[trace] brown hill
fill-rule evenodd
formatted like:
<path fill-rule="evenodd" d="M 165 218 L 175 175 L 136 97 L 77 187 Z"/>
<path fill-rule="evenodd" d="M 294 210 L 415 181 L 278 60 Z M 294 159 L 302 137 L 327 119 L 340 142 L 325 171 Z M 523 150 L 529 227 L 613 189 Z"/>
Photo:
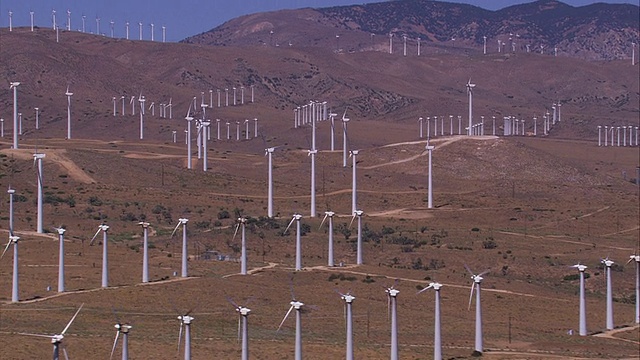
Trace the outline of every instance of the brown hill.
<path fill-rule="evenodd" d="M 426 0 L 402 0 L 359 5 L 312 9 L 288 10 L 247 15 L 229 21 L 207 32 L 185 39 L 183 42 L 224 46 L 234 45 L 317 46 L 342 52 L 367 51 L 375 50 L 389 52 L 389 34 L 395 35 L 393 51 L 398 54 L 403 53 L 403 35 L 408 37 L 410 54 L 415 54 L 417 39 L 421 39 L 422 54 L 449 52 L 462 47 L 476 52 L 482 50 L 485 35 L 489 52 L 497 52 L 497 40 L 502 42 L 502 52 L 526 52 L 527 45 L 531 51 L 540 53 L 545 48 L 547 54 L 552 54 L 557 46 L 559 56 L 593 59 L 629 59 L 632 49 L 632 42 L 638 44 L 640 23 L 639 7 L 631 4 L 607 4 L 599 3 L 586 6 L 574 7 L 555 0 L 541 0 L 509 7 L 496 11 L 490 11 L 472 5 Z"/>

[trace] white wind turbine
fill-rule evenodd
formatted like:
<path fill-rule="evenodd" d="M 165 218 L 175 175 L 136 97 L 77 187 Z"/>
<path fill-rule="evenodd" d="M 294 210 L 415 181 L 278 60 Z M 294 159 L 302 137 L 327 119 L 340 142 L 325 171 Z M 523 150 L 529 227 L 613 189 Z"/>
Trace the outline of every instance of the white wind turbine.
<path fill-rule="evenodd" d="M 435 289 L 435 312 L 434 335 L 434 353 L 433 360 L 442 360 L 441 332 L 440 306 L 440 291 L 442 284 L 435 282 L 431 282 L 428 286 L 417 292 L 419 294 L 429 289 Z"/>
<path fill-rule="evenodd" d="M 352 224 L 356 217 L 358 218 L 357 231 L 357 265 L 361 265 L 363 264 L 363 260 L 362 237 L 362 217 L 364 213 L 362 210 L 354 210 L 353 215 L 350 226 L 350 228 Z"/>
<path fill-rule="evenodd" d="M 103 233 L 103 245 L 102 268 L 102 273 L 101 288 L 108 288 L 108 254 L 107 249 L 108 237 L 107 233 L 109 229 L 109 226 L 105 224 L 98 225 L 98 230 L 94 235 L 89 245 L 91 246 L 101 230 Z"/>
<path fill-rule="evenodd" d="M 418 119 L 419 127 L 419 138 L 423 138 L 423 117 L 419 117 Z"/>
<path fill-rule="evenodd" d="M 139 40 L 143 40 L 143 23 L 141 22 L 138 23 L 139 27 Z"/>
<path fill-rule="evenodd" d="M 472 122 L 472 118 L 473 98 L 473 88 L 477 85 L 471 83 L 471 79 L 470 78 L 467 84 L 466 84 L 468 96 L 469 96 L 469 124 L 468 133 L 467 135 L 471 136 L 471 129 L 473 124 Z"/>
<path fill-rule="evenodd" d="M 110 359 L 112 359 L 115 351 L 120 334 L 122 334 L 122 360 L 128 360 L 129 356 L 128 353 L 128 338 L 129 332 L 132 326 L 128 324 L 122 324 L 119 320 L 114 326 L 117 332 L 115 338 L 112 348 Z"/>
<path fill-rule="evenodd" d="M 190 328 L 191 322 L 195 319 L 190 316 L 191 310 L 186 313 L 186 314 L 178 316 L 178 318 L 181 322 L 180 326 L 178 346 L 178 354 L 179 356 L 183 329 L 184 327 L 184 335 L 185 333 L 184 342 L 184 360 L 191 360 L 191 337 Z"/>
<path fill-rule="evenodd" d="M 470 295 L 469 304 L 469 310 L 473 299 L 473 292 L 475 287 L 476 292 L 476 296 L 475 333 L 475 345 L 474 350 L 479 353 L 483 353 L 483 343 L 482 320 L 481 295 L 481 283 L 483 279 L 483 275 L 487 274 L 491 270 L 487 270 L 477 275 L 472 272 L 469 267 L 465 265 L 465 269 L 471 274 L 472 284 Z"/>
<path fill-rule="evenodd" d="M 292 214 L 292 219 L 283 233 L 285 234 L 293 223 L 295 220 L 296 224 L 296 248 L 295 271 L 302 271 L 302 257 L 301 252 L 302 248 L 301 243 L 301 230 L 300 221 L 303 215 L 296 213 Z"/>
<path fill-rule="evenodd" d="M 12 29 L 12 18 L 13 12 L 11 11 L 8 12 L 9 16 L 9 30 L 11 33 Z"/>
<path fill-rule="evenodd" d="M 14 211 L 13 207 L 15 190 L 10 187 L 7 191 L 9 195 L 9 235 L 14 235 L 13 229 L 14 221 Z"/>
<path fill-rule="evenodd" d="M 130 98 L 130 104 L 132 108 L 132 116 L 135 116 L 135 97 L 133 94 Z"/>
<path fill-rule="evenodd" d="M 62 343 L 64 336 L 66 332 L 70 327 L 73 322 L 82 308 L 84 304 L 82 304 L 60 334 L 50 335 L 39 334 L 23 333 L 18 333 L 21 335 L 34 336 L 39 337 L 43 337 L 51 339 L 51 343 L 53 344 L 53 360 L 60 360 L 60 348 L 62 348 L 65 359 L 69 359 L 67 352 Z"/>
<path fill-rule="evenodd" d="M 333 238 L 333 216 L 336 214 L 332 211 L 325 211 L 325 215 L 320 225 L 319 229 L 321 228 L 327 218 L 329 219 L 328 224 L 328 266 L 334 267 L 334 261 Z"/>
<path fill-rule="evenodd" d="M 247 263 L 246 240 L 246 225 L 247 219 L 244 217 L 239 217 L 237 220 L 237 224 L 234 233 L 233 239 L 234 241 L 240 226 L 241 228 L 241 275 L 247 275 Z"/>
<path fill-rule="evenodd" d="M 346 108 L 342 118 L 343 130 L 343 167 L 347 167 L 347 123 L 351 120 L 348 118 L 346 118 L 346 113 L 347 111 Z"/>
<path fill-rule="evenodd" d="M 296 300 L 292 290 L 292 299 L 290 302 L 290 308 L 286 313 L 277 330 L 279 331 L 289 315 L 294 308 L 296 312 L 296 324 L 295 343 L 294 360 L 302 360 L 302 353 L 301 320 L 301 308 L 305 304 L 297 300 Z"/>
<path fill-rule="evenodd" d="M 181 276 L 184 278 L 188 277 L 187 268 L 188 253 L 187 252 L 187 223 L 189 220 L 185 218 L 180 218 L 178 222 L 171 235 L 172 238 L 181 224 L 183 232 L 182 253 Z"/>
<path fill-rule="evenodd" d="M 579 336 L 587 336 L 586 313 L 586 309 L 584 273 L 588 266 L 579 263 L 570 267 L 578 269 L 580 277 L 580 288 L 579 311 Z"/>
<path fill-rule="evenodd" d="M 143 230 L 143 262 L 142 279 L 142 283 L 146 283 L 149 282 L 148 263 L 149 265 L 148 246 L 148 229 L 150 225 L 148 222 L 139 222 L 138 225 L 141 225 Z"/>
<path fill-rule="evenodd" d="M 10 82 L 10 90 L 13 89 L 13 149 L 18 149 L 18 108 L 17 87 L 22 83 L 18 82 Z"/>
<path fill-rule="evenodd" d="M 636 263 L 636 270 L 635 293 L 635 322 L 636 324 L 640 323 L 640 255 L 635 254 L 631 255 L 627 263 L 627 264 L 633 261 L 637 262 Z"/>
<path fill-rule="evenodd" d="M 357 155 L 359 154 L 359 150 L 354 150 L 350 151 L 350 157 L 352 157 L 352 213 L 354 213 L 357 209 Z"/>
<path fill-rule="evenodd" d="M 192 158 L 191 143 L 191 123 L 194 119 L 190 114 L 191 108 L 191 104 L 189 108 L 189 109 L 186 116 L 185 115 L 185 119 L 187 122 L 187 134 L 186 132 L 187 140 L 187 168 L 190 169 L 192 168 L 192 161 L 191 156 Z"/>
<path fill-rule="evenodd" d="M 398 360 L 398 337 L 397 314 L 397 296 L 400 292 L 393 286 L 385 289 L 388 297 L 388 303 L 390 308 L 391 314 L 391 335 L 390 356 L 390 360 Z"/>
<path fill-rule="evenodd" d="M 59 239 L 59 263 L 58 286 L 58 292 L 61 293 L 65 291 L 65 283 L 64 260 L 64 234 L 66 230 L 61 227 L 54 229 L 57 231 Z"/>
<path fill-rule="evenodd" d="M 35 31 L 34 30 L 34 11 L 30 11 L 30 18 L 31 28 L 31 32 Z"/>
<path fill-rule="evenodd" d="M 71 31 L 71 12 L 68 8 L 67 13 L 67 31 Z"/>
<path fill-rule="evenodd" d="M 606 286 L 607 290 L 606 299 L 606 326 L 607 330 L 614 330 L 613 309 L 612 282 L 611 277 L 611 266 L 615 263 L 607 257 L 606 259 L 601 259 L 601 263 L 605 266 L 606 274 L 606 279 L 607 283 Z"/>
<path fill-rule="evenodd" d="M 33 166 L 37 166 L 37 233 L 44 233 L 43 226 L 43 187 L 42 164 L 42 160 L 46 155 L 42 153 L 33 153 L 34 162 Z"/>
<path fill-rule="evenodd" d="M 273 219 L 273 174 L 272 157 L 275 147 L 265 148 L 265 156 L 268 156 L 268 217 Z"/>
<path fill-rule="evenodd" d="M 345 294 L 338 292 L 342 299 L 345 303 L 345 310 L 346 332 L 346 360 L 354 360 L 353 337 L 353 333 L 352 310 L 352 305 L 355 298 L 349 291 Z"/>
<path fill-rule="evenodd" d="M 248 331 L 248 315 L 250 314 L 251 310 L 245 306 L 238 305 L 230 299 L 228 297 L 228 300 L 234 307 L 239 316 L 238 321 L 238 336 L 241 337 L 242 345 L 241 356 L 241 360 L 248 360 L 249 356 Z"/>
<path fill-rule="evenodd" d="M 140 140 L 144 140 L 144 119 L 145 103 L 146 99 L 145 98 L 141 93 L 138 99 L 140 106 L 140 133 L 139 131 L 140 137 L 139 135 Z"/>
<path fill-rule="evenodd" d="M 334 142 L 335 136 L 335 116 L 337 116 L 337 114 L 335 113 L 330 113 L 329 116 L 331 124 L 330 125 L 331 135 L 330 133 L 331 145 L 331 151 L 334 151 L 335 149 L 335 140 Z"/>
<path fill-rule="evenodd" d="M 56 10 L 52 10 L 52 29 L 55 30 L 57 29 L 56 18 Z"/>
<path fill-rule="evenodd" d="M 318 150 L 314 149 L 310 149 L 312 150 L 308 150 L 308 154 L 311 158 L 311 180 L 310 213 L 310 217 L 316 217 L 316 190 L 315 167 L 315 157 L 318 151 Z"/>
<path fill-rule="evenodd" d="M 19 301 L 19 287 L 18 283 L 19 279 L 18 266 L 18 244 L 20 237 L 10 234 L 8 242 L 0 258 L 1 259 L 7 251 L 10 246 L 13 245 L 13 263 L 12 286 L 12 302 L 15 303 Z"/>
<path fill-rule="evenodd" d="M 427 144 L 425 147 L 428 153 L 428 207 L 429 209 L 433 208 L 433 192 L 432 171 L 432 153 L 435 147 L 434 146 L 429 144 L 429 139 L 427 139 Z"/>
<path fill-rule="evenodd" d="M 206 172 L 208 171 L 208 166 L 207 162 L 208 158 L 207 149 L 207 143 L 209 131 L 210 121 L 202 121 L 201 123 L 202 133 L 201 137 L 202 135 L 201 141 L 203 148 L 203 171 Z"/>

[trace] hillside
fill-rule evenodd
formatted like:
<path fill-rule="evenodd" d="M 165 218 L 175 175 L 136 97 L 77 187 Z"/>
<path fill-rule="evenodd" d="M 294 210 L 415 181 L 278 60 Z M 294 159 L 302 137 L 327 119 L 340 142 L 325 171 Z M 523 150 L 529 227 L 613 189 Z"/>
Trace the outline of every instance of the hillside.
<path fill-rule="evenodd" d="M 347 52 L 371 50 L 389 52 L 389 34 L 394 34 L 393 47 L 396 54 L 403 54 L 403 35 L 408 37 L 409 54 L 415 55 L 418 38 L 421 42 L 421 54 L 449 52 L 459 52 L 461 47 L 477 52 L 483 49 L 484 36 L 487 36 L 487 48 L 490 53 L 497 52 L 498 41 L 502 41 L 502 52 L 526 52 L 528 44 L 530 51 L 539 53 L 545 48 L 545 54 L 552 54 L 555 46 L 559 56 L 603 60 L 630 58 L 632 42 L 639 43 L 640 14 L 638 6 L 627 4 L 606 4 L 600 3 L 579 7 L 573 7 L 555 0 L 540 0 L 493 11 L 470 5 L 427 0 L 401 0 L 359 5 L 311 9 L 289 10 L 256 14 L 239 17 L 202 34 L 187 38 L 183 42 L 222 46 L 238 45 L 253 46 L 261 45 L 286 46 L 290 44 L 297 47 L 315 46 Z"/>

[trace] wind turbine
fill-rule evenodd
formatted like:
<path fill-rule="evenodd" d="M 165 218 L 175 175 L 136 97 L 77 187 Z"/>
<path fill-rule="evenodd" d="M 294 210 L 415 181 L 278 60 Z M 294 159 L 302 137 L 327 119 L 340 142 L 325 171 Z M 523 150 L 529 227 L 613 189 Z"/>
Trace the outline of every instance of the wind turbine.
<path fill-rule="evenodd" d="M 635 293 L 635 322 L 636 324 L 640 323 L 640 256 L 639 254 L 630 255 L 629 261 L 628 259 L 627 264 L 633 261 L 637 262 L 636 263 L 636 270 Z"/>
<path fill-rule="evenodd" d="M 352 209 L 352 213 L 354 213 L 357 209 L 357 175 L 356 177 L 357 171 L 357 156 L 359 152 L 359 150 L 354 150 L 350 151 L 350 158 L 352 155 Z"/>
<path fill-rule="evenodd" d="M 302 360 L 302 353 L 301 320 L 301 309 L 304 303 L 296 300 L 292 290 L 292 299 L 290 303 L 290 308 L 286 313 L 277 330 L 279 331 L 289 315 L 294 308 L 296 311 L 296 324 L 295 343 L 294 360 Z"/>
<path fill-rule="evenodd" d="M 329 240 L 328 247 L 328 266 L 334 267 L 334 259 L 333 240 L 333 216 L 336 214 L 332 211 L 325 211 L 325 215 L 320 225 L 319 229 L 323 227 L 322 226 L 327 218 L 329 219 L 328 224 L 328 236 Z"/>
<path fill-rule="evenodd" d="M 135 116 L 135 102 L 134 104 L 135 97 L 133 94 L 130 98 L 130 104 L 132 108 L 132 116 Z"/>
<path fill-rule="evenodd" d="M 391 333 L 390 360 L 398 360 L 398 338 L 397 315 L 397 296 L 400 292 L 392 286 L 384 290 L 387 293 L 389 306 L 391 311 Z"/>
<path fill-rule="evenodd" d="M 12 287 L 12 302 L 16 304 L 19 300 L 19 287 L 18 280 L 19 282 L 18 273 L 18 244 L 20 237 L 10 234 L 8 242 L 0 258 L 1 259 L 7 251 L 10 246 L 13 245 L 13 264 Z"/>
<path fill-rule="evenodd" d="M 473 97 L 473 88 L 477 85 L 471 83 L 471 77 L 466 85 L 469 98 L 469 124 L 468 133 L 467 135 L 471 136 L 471 128 L 473 124 L 472 121 L 472 117 Z"/>
<path fill-rule="evenodd" d="M 335 134 L 335 116 L 337 116 L 338 115 L 334 113 L 330 113 L 329 116 L 331 124 L 330 125 L 331 135 L 330 140 L 331 138 L 331 151 L 334 151 L 335 149 L 335 140 L 334 142 Z"/>
<path fill-rule="evenodd" d="M 67 31 L 71 31 L 71 12 L 68 8 L 67 13 Z"/>
<path fill-rule="evenodd" d="M 361 210 L 354 210 L 353 215 L 350 226 L 350 228 L 352 224 L 356 217 L 358 218 L 358 222 L 357 241 L 357 265 L 362 265 L 363 263 L 362 237 L 362 215 L 365 213 Z"/>
<path fill-rule="evenodd" d="M 109 226 L 105 224 L 98 225 L 98 230 L 94 235 L 89 245 L 91 246 L 101 230 L 103 233 L 103 245 L 102 268 L 102 277 L 101 288 L 108 288 L 108 257 L 107 248 L 108 238 L 107 233 L 109 229 Z"/>
<path fill-rule="evenodd" d="M 207 150 L 207 143 L 209 131 L 210 121 L 202 121 L 201 123 L 202 133 L 202 137 L 201 141 L 203 148 L 203 171 L 206 172 L 208 171 L 208 166 L 207 161 L 208 157 Z"/>
<path fill-rule="evenodd" d="M 154 25 L 155 27 L 154 23 L 152 23 L 150 24 L 151 32 L 151 41 L 154 41 Z"/>
<path fill-rule="evenodd" d="M 251 311 L 248 307 L 238 305 L 230 299 L 227 299 L 234 307 L 239 316 L 238 323 L 238 333 L 239 337 L 241 336 L 242 345 L 241 360 L 248 360 L 249 356 L 248 333 L 248 316 Z"/>
<path fill-rule="evenodd" d="M 419 138 L 423 138 L 423 117 L 419 117 L 418 121 L 419 125 Z"/>
<path fill-rule="evenodd" d="M 192 122 L 194 118 L 190 115 L 191 105 L 190 105 L 189 109 L 186 116 L 185 115 L 185 119 L 187 122 L 187 168 L 190 169 L 192 168 L 192 163 L 191 159 L 192 155 L 191 146 L 191 122 Z"/>
<path fill-rule="evenodd" d="M 234 241 L 240 226 L 241 228 L 241 275 L 247 275 L 247 263 L 246 240 L 246 225 L 247 219 L 244 217 L 239 217 L 237 220 L 237 224 L 234 233 L 233 239 Z"/>
<path fill-rule="evenodd" d="M 185 278 L 188 277 L 187 270 L 187 262 L 188 258 L 187 251 L 187 223 L 189 220 L 185 218 L 180 218 L 178 222 L 171 235 L 171 238 L 175 234 L 178 228 L 182 225 L 183 234 L 182 253 L 181 277 Z"/>
<path fill-rule="evenodd" d="M 14 221 L 14 211 L 13 207 L 15 190 L 10 187 L 7 191 L 9 195 L 9 236 L 14 235 L 13 229 Z"/>
<path fill-rule="evenodd" d="M 314 149 L 310 149 L 312 150 L 308 150 L 308 154 L 311 158 L 311 192 L 310 217 L 316 217 L 316 195 L 315 162 L 315 157 L 318 151 L 318 150 Z"/>
<path fill-rule="evenodd" d="M 30 11 L 30 18 L 31 28 L 31 32 L 35 31 L 34 30 L 34 11 Z"/>
<path fill-rule="evenodd" d="M 184 360 L 191 360 L 191 337 L 190 328 L 191 322 L 195 319 L 190 316 L 191 310 L 184 315 L 177 316 L 181 322 L 180 326 L 178 346 L 178 356 L 180 352 L 180 347 L 182 336 L 183 330 L 184 326 L 185 341 L 184 339 Z"/>
<path fill-rule="evenodd" d="M 18 334 L 30 336 L 43 337 L 51 339 L 51 343 L 53 344 L 53 360 L 60 360 L 60 348 L 62 348 L 65 358 L 69 359 L 67 352 L 62 343 L 62 341 L 66 332 L 70 327 L 73 322 L 82 308 L 84 304 L 82 304 L 60 334 L 50 335 L 39 334 L 23 333 Z"/>
<path fill-rule="evenodd" d="M 440 306 L 440 291 L 442 284 L 435 282 L 431 282 L 428 286 L 417 292 L 419 294 L 427 290 L 431 289 L 435 289 L 435 304 L 434 343 L 434 353 L 433 360 L 442 360 L 441 332 Z"/>
<path fill-rule="evenodd" d="M 138 23 L 139 27 L 139 40 L 143 40 L 143 23 L 141 22 Z"/>
<path fill-rule="evenodd" d="M 607 282 L 606 289 L 607 287 L 606 302 L 606 326 L 607 330 L 614 330 L 613 309 L 612 284 L 611 277 L 611 266 L 615 263 L 607 257 L 606 259 L 601 259 L 601 263 L 605 266 L 606 270 L 606 278 Z"/>
<path fill-rule="evenodd" d="M 126 40 L 129 40 L 129 23 L 130 25 L 129 21 L 126 21 L 125 24 L 125 36 Z"/>
<path fill-rule="evenodd" d="M 9 16 L 9 30 L 11 33 L 12 29 L 12 18 L 13 12 L 11 10 L 8 12 Z"/>
<path fill-rule="evenodd" d="M 482 321 L 481 296 L 481 283 L 483 279 L 483 275 L 487 274 L 490 270 L 487 270 L 477 275 L 472 272 L 469 267 L 465 265 L 465 269 L 471 274 L 472 284 L 470 295 L 469 304 L 469 309 L 473 299 L 473 292 L 475 287 L 476 293 L 476 309 L 475 332 L 475 346 L 474 350 L 479 353 L 483 353 L 483 344 Z"/>
<path fill-rule="evenodd" d="M 145 101 L 146 101 L 145 97 L 141 93 L 138 99 L 140 107 L 140 140 L 144 140 L 144 119 Z"/>
<path fill-rule="evenodd" d="M 149 260 L 148 253 L 148 229 L 150 224 L 147 222 L 139 222 L 138 225 L 141 225 L 143 230 L 143 262 L 142 279 L 142 283 L 146 283 L 149 282 L 148 265 Z"/>
<path fill-rule="evenodd" d="M 132 326 L 128 324 L 122 324 L 119 320 L 114 326 L 117 332 L 115 338 L 112 348 L 110 359 L 112 359 L 115 351 L 120 334 L 122 334 L 122 360 L 128 360 L 129 356 L 128 355 L 128 338 L 129 332 Z"/>
<path fill-rule="evenodd" d="M 55 30 L 57 29 L 56 18 L 56 10 L 52 10 L 52 29 Z"/>
<path fill-rule="evenodd" d="M 33 166 L 37 166 L 37 233 L 44 233 L 43 226 L 43 187 L 42 164 L 42 160 L 46 155 L 42 153 L 33 153 L 34 162 Z"/>
<path fill-rule="evenodd" d="M 58 286 L 58 292 L 61 293 L 65 291 L 65 286 L 64 282 L 65 277 L 64 268 L 64 234 L 66 230 L 61 227 L 59 228 L 55 228 L 58 234 L 59 240 L 59 263 Z"/>
<path fill-rule="evenodd" d="M 303 215 L 296 213 L 292 214 L 292 219 L 283 233 L 286 233 L 295 220 L 296 224 L 296 253 L 295 266 L 295 270 L 298 271 L 302 270 L 302 257 L 301 252 L 302 248 L 301 243 L 301 230 L 300 221 Z"/>
<path fill-rule="evenodd" d="M 272 155 L 276 147 L 265 148 L 265 156 L 268 156 L 268 217 L 273 218 L 273 177 L 272 170 L 273 172 L 272 159 Z"/>
<path fill-rule="evenodd" d="M 10 89 L 13 89 L 13 149 L 18 149 L 18 108 L 17 87 L 22 83 L 18 82 L 10 82 Z"/>
<path fill-rule="evenodd" d="M 352 304 L 355 298 L 349 291 L 345 294 L 338 292 L 342 299 L 345 303 L 345 309 L 346 331 L 346 360 L 354 360 L 353 341 L 353 333 L 352 310 Z"/>
<path fill-rule="evenodd" d="M 429 144 L 429 139 L 427 139 L 427 143 L 425 147 L 428 153 L 428 207 L 429 209 L 433 208 L 433 191 L 432 170 L 432 153 L 435 147 L 434 146 Z"/>
<path fill-rule="evenodd" d="M 348 118 L 346 118 L 346 114 L 347 110 L 345 108 L 345 111 L 342 117 L 343 131 L 343 167 L 347 167 L 347 123 L 351 120 Z"/>
<path fill-rule="evenodd" d="M 582 265 L 579 263 L 570 267 L 578 269 L 580 276 L 580 288 L 579 311 L 579 336 L 587 336 L 586 313 L 585 288 L 584 275 L 585 270 L 587 269 L 587 265 Z"/>

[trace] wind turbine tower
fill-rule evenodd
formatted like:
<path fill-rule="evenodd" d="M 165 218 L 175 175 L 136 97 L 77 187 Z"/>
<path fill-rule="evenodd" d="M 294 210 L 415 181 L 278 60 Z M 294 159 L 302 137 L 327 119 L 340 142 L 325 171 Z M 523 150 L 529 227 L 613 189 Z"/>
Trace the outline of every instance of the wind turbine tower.
<path fill-rule="evenodd" d="M 570 267 L 578 269 L 580 277 L 580 288 L 579 311 L 579 336 L 587 336 L 586 313 L 586 309 L 584 273 L 588 266 L 577 264 Z"/>
<path fill-rule="evenodd" d="M 67 97 L 68 103 L 68 107 L 67 111 L 68 115 L 67 124 L 67 139 L 71 139 L 71 96 L 74 94 L 69 91 L 69 86 L 67 86 L 67 90 L 66 90 L 65 94 Z"/>
<path fill-rule="evenodd" d="M 627 262 L 627 264 L 635 260 L 636 266 L 636 270 L 635 293 L 635 323 L 638 324 L 640 323 L 640 255 L 635 254 L 630 256 L 630 258 Z"/>
<path fill-rule="evenodd" d="M 13 89 L 13 149 L 18 149 L 18 108 L 17 87 L 22 83 L 18 82 L 10 82 L 10 89 Z"/>
<path fill-rule="evenodd" d="M 319 228 L 322 228 L 322 226 L 324 222 L 327 218 L 329 218 L 328 227 L 329 236 L 328 234 L 329 241 L 328 244 L 328 266 L 334 267 L 333 244 L 333 216 L 336 214 L 332 211 L 325 211 L 325 216 L 322 221 Z"/>
<path fill-rule="evenodd" d="M 241 275 L 247 275 L 247 263 L 246 240 L 246 233 L 245 229 L 247 220 L 245 217 L 240 217 L 237 219 L 237 223 L 233 239 L 237 234 L 238 230 L 241 226 Z"/>
<path fill-rule="evenodd" d="M 390 360 L 398 360 L 398 338 L 397 315 L 397 295 L 399 294 L 399 290 L 395 289 L 393 286 L 386 289 L 385 291 L 387 294 L 390 305 L 391 311 L 391 337 L 390 356 Z"/>
<path fill-rule="evenodd" d="M 149 283 L 148 264 L 149 260 L 148 255 L 148 229 L 150 224 L 147 222 L 139 222 L 138 225 L 141 225 L 143 230 L 143 262 L 142 279 L 142 283 Z"/>
<path fill-rule="evenodd" d="M 187 266 L 188 255 L 187 250 L 188 250 L 187 245 L 187 223 L 189 220 L 185 218 L 180 218 L 178 222 L 171 235 L 171 238 L 175 234 L 178 228 L 182 225 L 183 235 L 181 263 L 181 277 L 184 278 L 188 277 Z"/>
<path fill-rule="evenodd" d="M 191 360 L 191 339 L 190 328 L 191 322 L 195 319 L 189 315 L 190 311 L 187 314 L 178 316 L 178 319 L 181 321 L 178 346 L 179 346 L 180 346 L 182 333 L 184 328 L 185 339 L 184 342 L 184 360 Z M 179 347 L 178 348 L 179 353 Z"/>
<path fill-rule="evenodd" d="M 314 148 L 309 150 L 307 155 L 311 157 L 311 194 L 310 207 L 311 205 L 310 212 L 310 217 L 315 218 L 316 216 L 316 190 L 315 167 L 315 157 L 318 151 Z"/>
<path fill-rule="evenodd" d="M 274 215 L 273 212 L 273 174 L 272 157 L 275 147 L 271 147 L 266 149 L 265 150 L 265 156 L 268 156 L 268 217 L 272 219 Z"/>
<path fill-rule="evenodd" d="M 359 150 L 353 150 L 349 153 L 352 157 L 352 213 L 356 212 L 357 208 L 357 156 L 359 152 Z"/>
<path fill-rule="evenodd" d="M 128 338 L 129 332 L 132 326 L 127 324 L 122 324 L 119 322 L 114 325 L 117 331 L 115 339 L 112 348 L 111 354 L 111 358 L 112 358 L 116 348 L 118 339 L 120 334 L 122 334 L 122 360 L 128 360 L 129 356 L 128 355 Z"/>
<path fill-rule="evenodd" d="M 42 160 L 46 155 L 42 153 L 33 153 L 34 161 L 34 165 L 37 165 L 37 233 L 44 233 L 43 226 L 43 187 L 42 164 Z"/>
<path fill-rule="evenodd" d="M 294 213 L 291 221 L 288 225 L 284 232 L 286 233 L 295 220 L 296 224 L 296 247 L 295 270 L 300 272 L 302 269 L 302 257 L 301 252 L 302 248 L 301 243 L 301 227 L 300 223 L 302 216 L 302 214 Z"/>
<path fill-rule="evenodd" d="M 474 350 L 479 353 L 483 353 L 483 338 L 482 319 L 481 296 L 481 283 L 483 279 L 483 275 L 487 274 L 490 270 L 487 270 L 479 274 L 474 274 L 465 264 L 465 267 L 471 275 L 472 283 L 469 302 L 469 309 L 473 298 L 473 292 L 475 287 L 476 292 L 475 331 L 475 345 Z"/>
<path fill-rule="evenodd" d="M 428 286 L 417 292 L 419 294 L 429 289 L 435 289 L 435 312 L 434 335 L 434 360 L 442 360 L 441 334 L 440 304 L 440 291 L 442 284 L 435 282 L 431 282 Z"/>
<path fill-rule="evenodd" d="M 107 233 L 109 229 L 109 226 L 105 224 L 100 224 L 97 231 L 91 240 L 90 245 L 92 245 L 95 239 L 101 230 L 103 233 L 103 246 L 102 267 L 102 275 L 101 288 L 108 288 L 108 255 L 107 248 L 108 238 Z"/>
<path fill-rule="evenodd" d="M 362 217 L 364 213 L 362 210 L 355 210 L 353 214 L 352 223 L 356 216 L 358 218 L 357 231 L 357 265 L 361 265 L 363 264 L 363 260 L 362 237 Z"/>
<path fill-rule="evenodd" d="M 473 88 L 477 85 L 471 83 L 471 79 L 470 78 L 467 84 L 466 84 L 468 96 L 469 96 L 469 122 L 468 133 L 467 135 L 471 136 L 472 134 L 472 124 L 473 126 L 472 118 L 473 98 Z"/>
<path fill-rule="evenodd" d="M 607 257 L 607 258 L 601 260 L 601 263 L 605 266 L 606 270 L 606 278 L 607 282 L 606 286 L 607 290 L 606 299 L 606 326 L 607 330 L 614 330 L 613 309 L 612 284 L 611 277 L 611 266 L 615 263 Z"/>
<path fill-rule="evenodd" d="M 58 286 L 58 292 L 61 293 L 65 291 L 65 286 L 64 281 L 65 277 L 64 268 L 64 234 L 66 230 L 63 228 L 56 228 L 57 232 L 59 236 L 59 263 Z"/>
<path fill-rule="evenodd" d="M 428 138 L 427 143 L 427 144 L 425 148 L 427 150 L 428 154 L 428 207 L 429 209 L 433 208 L 433 192 L 432 169 L 432 153 L 435 147 L 434 146 L 429 144 L 429 140 Z"/>
<path fill-rule="evenodd" d="M 0 258 L 2 258 L 7 251 L 10 246 L 13 245 L 13 263 L 12 286 L 12 302 L 16 304 L 19 300 L 19 286 L 18 282 L 19 278 L 18 253 L 18 244 L 20 237 L 10 234 L 8 242 Z"/>
<path fill-rule="evenodd" d="M 346 360 L 354 360 L 353 341 L 353 334 L 352 311 L 352 304 L 355 299 L 355 297 L 349 293 L 345 294 L 339 293 L 342 299 L 345 303 L 345 309 L 346 331 Z"/>
<path fill-rule="evenodd" d="M 290 303 L 291 306 L 285 315 L 279 326 L 277 331 L 279 331 L 285 321 L 291 312 L 294 308 L 296 312 L 296 326 L 295 343 L 294 360 L 302 360 L 302 353 L 301 320 L 301 309 L 304 303 L 297 301 L 294 297 Z"/>

